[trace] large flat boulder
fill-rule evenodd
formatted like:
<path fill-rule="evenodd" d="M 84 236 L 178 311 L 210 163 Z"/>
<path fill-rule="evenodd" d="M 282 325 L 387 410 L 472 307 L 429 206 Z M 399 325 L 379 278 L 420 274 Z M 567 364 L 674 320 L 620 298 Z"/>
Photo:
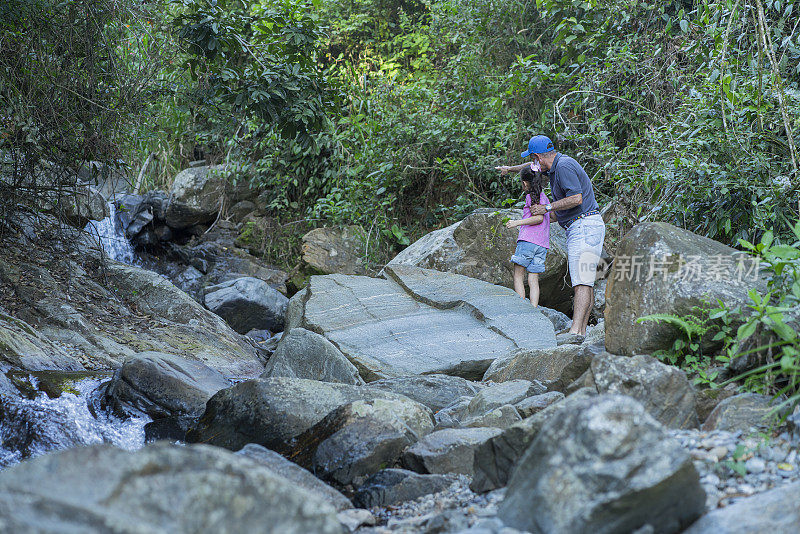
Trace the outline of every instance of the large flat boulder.
<path fill-rule="evenodd" d="M 550 533 L 562 532 L 593 533 L 632 532 L 644 527 L 659 533 L 681 532 L 704 512 L 705 494 L 700 484 L 699 476 L 687 452 L 633 398 L 616 395 L 601 395 L 573 405 L 545 423 L 515 469 L 497 514 L 506 525 L 522 530 Z"/>
<path fill-rule="evenodd" d="M 0 472 L 0 532 L 189 532 L 206 533 L 263 531 L 266 525 L 274 532 L 304 534 L 309 532 L 337 534 L 343 532 L 333 507 L 322 499 L 249 459 L 217 448 L 202 445 L 187 447 L 159 443 L 135 452 L 124 451 L 108 445 L 97 445 L 63 451 L 27 461 Z"/>
<path fill-rule="evenodd" d="M 752 272 L 754 263 L 746 259 L 745 254 L 718 242 L 662 222 L 650 222 L 637 225 L 619 242 L 616 258 L 607 284 L 605 309 L 606 347 L 609 352 L 622 355 L 649 354 L 657 350 L 670 348 L 678 335 L 674 326 L 654 321 L 636 322 L 639 317 L 659 313 L 683 316 L 691 313 L 693 307 L 701 305 L 705 298 L 714 304 L 719 300 L 730 308 L 749 302 L 747 293 L 752 287 L 761 285 L 756 272 Z M 741 262 L 741 274 L 737 269 Z"/>
<path fill-rule="evenodd" d="M 461 376 L 468 379 L 480 379 L 492 360 L 521 348 L 536 349 L 556 346 L 552 322 L 509 289 L 462 276 L 406 266 L 386 267 L 387 279 L 342 275 L 314 276 L 302 296 L 288 305 L 287 327 L 299 326 L 324 335 L 360 370 L 362 378 L 367 381 L 398 376 L 439 373 Z"/>
<path fill-rule="evenodd" d="M 515 219 L 521 218 L 522 212 L 516 209 L 504 210 L 478 209 L 461 221 L 446 228 L 429 233 L 410 245 L 389 262 L 388 266 L 408 265 L 458 274 L 511 288 L 513 287 L 513 272 L 510 257 L 515 248 L 519 230 L 506 228 L 503 219 L 509 217 Z M 545 264 L 545 273 L 540 275 L 541 305 L 565 312 L 569 311 L 572 293 L 571 287 L 562 281 L 567 271 L 566 234 L 558 225 L 551 225 L 550 249 Z"/>
<path fill-rule="evenodd" d="M 206 409 L 197 426 L 188 435 L 189 441 L 206 443 L 234 450 L 238 450 L 248 443 L 256 443 L 278 452 L 293 450 L 297 438 L 315 425 L 336 408 L 357 401 L 369 401 L 375 399 L 385 399 L 413 403 L 409 398 L 389 392 L 358 386 L 294 378 L 279 377 L 246 381 L 219 392 L 208 401 Z"/>
<path fill-rule="evenodd" d="M 333 382 L 357 385 L 365 383 L 360 376 L 357 368 L 329 341 L 325 337 L 302 328 L 294 328 L 280 340 L 263 373 L 261 378 L 278 377 L 284 377 L 303 378 L 328 382 Z"/>
<path fill-rule="evenodd" d="M 207 401 L 217 392 L 230 386 L 230 382 L 219 372 L 197 361 L 188 360 L 174 355 L 155 352 L 143 352 L 128 360 L 115 373 L 106 390 L 107 401 L 118 411 L 130 414 L 145 414 L 153 418 L 189 415 L 199 416 L 203 413 Z"/>
<path fill-rule="evenodd" d="M 591 368 L 592 378 L 599 393 L 612 393 L 630 396 L 640 402 L 651 415 L 661 423 L 670 428 L 695 428 L 700 424 L 695 410 L 696 398 L 695 391 L 684 372 L 676 367 L 663 364 L 651 356 L 639 355 L 631 357 L 625 356 L 615 356 L 608 353 L 604 353 L 592 359 Z"/>

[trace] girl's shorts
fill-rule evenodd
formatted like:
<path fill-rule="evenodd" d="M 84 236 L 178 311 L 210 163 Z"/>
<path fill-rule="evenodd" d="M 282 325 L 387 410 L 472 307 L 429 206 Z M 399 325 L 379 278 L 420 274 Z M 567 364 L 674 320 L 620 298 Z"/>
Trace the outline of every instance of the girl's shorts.
<path fill-rule="evenodd" d="M 510 258 L 512 262 L 525 268 L 530 273 L 543 273 L 545 270 L 545 260 L 547 255 L 548 249 L 539 245 L 525 241 L 518 241 L 514 255 Z"/>

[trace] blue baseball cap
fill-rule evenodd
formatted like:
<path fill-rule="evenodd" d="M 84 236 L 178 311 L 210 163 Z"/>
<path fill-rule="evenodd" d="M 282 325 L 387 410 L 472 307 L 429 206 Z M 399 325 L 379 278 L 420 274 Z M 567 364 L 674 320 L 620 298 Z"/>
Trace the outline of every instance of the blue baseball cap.
<path fill-rule="evenodd" d="M 553 143 L 546 135 L 538 135 L 531 138 L 528 145 L 528 150 L 521 154 L 522 157 L 527 157 L 532 154 L 540 154 L 549 152 L 555 149 Z"/>

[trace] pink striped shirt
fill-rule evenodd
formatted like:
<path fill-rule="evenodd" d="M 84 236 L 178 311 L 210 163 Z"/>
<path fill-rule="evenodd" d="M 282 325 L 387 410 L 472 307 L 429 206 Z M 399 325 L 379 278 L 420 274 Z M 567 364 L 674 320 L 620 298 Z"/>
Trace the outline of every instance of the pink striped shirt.
<path fill-rule="evenodd" d="M 520 240 L 536 244 L 549 249 L 549 239 L 550 213 L 544 213 L 543 220 L 539 225 L 523 225 L 519 227 L 519 232 L 518 241 Z M 528 193 L 523 211 L 523 219 L 531 217 L 531 209 L 532 199 Z M 543 191 L 540 196 L 539 203 L 543 205 L 549 204 L 549 201 Z"/>

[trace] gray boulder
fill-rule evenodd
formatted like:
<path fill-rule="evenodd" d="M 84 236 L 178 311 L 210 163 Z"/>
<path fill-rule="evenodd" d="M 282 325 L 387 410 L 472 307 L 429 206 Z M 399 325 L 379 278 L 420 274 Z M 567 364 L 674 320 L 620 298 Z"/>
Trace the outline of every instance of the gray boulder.
<path fill-rule="evenodd" d="M 670 348 L 678 334 L 674 326 L 659 322 L 649 321 L 639 324 L 635 320 L 646 315 L 660 313 L 684 316 L 691 313 L 693 307 L 702 305 L 704 298 L 715 303 L 720 299 L 729 309 L 750 302 L 747 292 L 753 287 L 764 286 L 755 275 L 739 276 L 736 271 L 738 262 L 743 261 L 745 273 L 752 265 L 744 254 L 718 242 L 662 222 L 648 222 L 637 225 L 618 243 L 617 254 L 607 284 L 605 313 L 607 350 L 612 353 L 626 355 L 652 353 L 657 350 Z"/>
<path fill-rule="evenodd" d="M 532 442 L 545 422 L 551 418 L 558 418 L 559 414 L 577 404 L 581 404 L 585 399 L 597 396 L 596 390 L 584 389 L 576 392 L 560 402 L 552 404 L 543 410 L 512 425 L 476 448 L 474 456 L 473 477 L 470 487 L 475 492 L 482 493 L 505 486 L 510 478 L 514 467 Z"/>
<path fill-rule="evenodd" d="M 429 233 L 410 245 L 389 262 L 388 266 L 408 265 L 463 275 L 508 288 L 513 288 L 512 267 L 509 258 L 516 244 L 518 233 L 517 229 L 508 230 L 502 220 L 507 217 L 521 218 L 521 210 L 502 210 L 478 209 L 461 221 L 446 228 Z M 565 231 L 557 225 L 551 225 L 550 249 L 545 264 L 545 273 L 540 276 L 541 304 L 564 312 L 569 310 L 572 291 L 562 280 L 567 271 Z"/>
<path fill-rule="evenodd" d="M 302 328 L 294 328 L 281 339 L 266 366 L 265 372 L 261 376 L 262 378 L 279 377 L 305 378 L 327 382 L 333 382 L 356 385 L 365 384 L 358 374 L 358 369 L 350 363 L 344 355 L 329 341 L 325 337 Z"/>
<path fill-rule="evenodd" d="M 479 379 L 493 360 L 521 347 L 531 349 L 555 346 L 555 336 L 551 322 L 528 303 L 523 302 L 513 291 L 462 276 L 411 267 L 386 267 L 387 280 L 357 276 L 341 275 L 313 276 L 304 294 L 287 310 L 287 322 L 290 327 L 302 327 L 323 335 L 337 346 L 347 358 L 359 368 L 361 376 L 367 381 L 398 376 L 438 373 L 460 376 L 469 379 Z"/>
<path fill-rule="evenodd" d="M 689 527 L 683 534 L 723 534 L 786 533 L 797 532 L 800 521 L 800 509 L 797 505 L 800 500 L 800 481 L 778 487 L 765 492 L 741 499 L 725 507 L 711 511 Z"/>
<path fill-rule="evenodd" d="M 208 533 L 259 532 L 268 525 L 270 531 L 286 533 L 341 533 L 342 529 L 330 504 L 247 458 L 208 446 L 185 447 L 159 443 L 131 453 L 104 444 L 72 449 L 34 459 L 0 472 L 0 532 L 187 532 Z"/>
<path fill-rule="evenodd" d="M 475 395 L 483 388 L 482 384 L 467 380 L 460 377 L 438 374 L 413 376 L 397 377 L 370 382 L 368 387 L 389 391 L 408 397 L 427 406 L 436 413 L 451 405 L 462 397 L 471 397 Z"/>
<path fill-rule="evenodd" d="M 699 476 L 690 457 L 634 399 L 618 395 L 602 395 L 573 405 L 545 423 L 515 469 L 498 512 L 505 524 L 517 529 L 538 532 L 610 533 L 634 531 L 643 527 L 659 533 L 680 532 L 703 514 L 705 506 L 705 494 L 699 482 Z"/>
<path fill-rule="evenodd" d="M 39 333 L 26 322 L 6 314 L 0 311 L 0 361 L 16 368 L 33 371 L 49 369 L 72 370 L 82 370 L 83 367 L 79 361 L 66 353 Z"/>
<path fill-rule="evenodd" d="M 366 274 L 364 263 L 364 246 L 367 237 L 364 229 L 359 226 L 347 226 L 343 228 L 318 228 L 310 231 L 302 237 L 302 258 L 311 270 L 321 274 L 350 274 L 361 275 Z"/>
<path fill-rule="evenodd" d="M 298 463 L 312 467 L 316 475 L 324 479 L 333 481 L 341 485 L 354 484 L 358 485 L 368 476 L 396 463 L 404 449 L 433 430 L 433 419 L 429 409 L 411 400 L 395 400 L 375 399 L 368 401 L 358 401 L 339 407 L 302 435 L 298 437 L 289 456 Z"/>
<path fill-rule="evenodd" d="M 61 206 L 64 211 L 63 214 L 68 222 L 75 227 L 82 228 L 91 220 L 99 221 L 107 217 L 108 213 L 107 201 L 101 192 L 93 187 L 84 185 L 85 186 L 77 186 L 65 194 L 65 198 L 62 199 Z"/>
<path fill-rule="evenodd" d="M 199 224 L 212 222 L 223 205 L 223 200 L 227 195 L 233 201 L 240 200 L 248 193 L 245 186 L 233 187 L 224 175 L 225 171 L 225 165 L 216 166 L 202 166 L 185 169 L 176 175 L 173 181 L 165 216 L 166 222 L 171 228 L 182 229 Z"/>
<path fill-rule="evenodd" d="M 521 379 L 518 379 L 491 385 L 480 391 L 470 402 L 466 413 L 466 417 L 472 417 L 479 416 L 505 405 L 512 405 L 528 397 L 544 393 L 546 389 L 542 384 Z"/>
<path fill-rule="evenodd" d="M 515 407 L 510 404 L 506 404 L 488 411 L 480 415 L 465 418 L 460 425 L 464 427 L 490 427 L 502 429 L 507 428 L 522 419 L 520 414 Z"/>
<path fill-rule="evenodd" d="M 545 409 L 547 407 L 564 399 L 565 395 L 563 393 L 555 391 L 549 392 L 532 396 L 517 402 L 514 406 L 522 418 L 526 418 Z"/>
<path fill-rule="evenodd" d="M 435 413 L 434 417 L 436 422 L 436 430 L 447 428 L 461 428 L 461 420 L 465 417 L 468 412 L 469 405 L 472 400 L 471 396 L 464 396 L 456 400 L 450 405 Z"/>
<path fill-rule="evenodd" d="M 553 324 L 555 331 L 558 332 L 569 328 L 572 322 L 569 316 L 560 311 L 548 308 L 540 304 L 539 309 Z"/>
<path fill-rule="evenodd" d="M 701 389 L 696 392 L 696 404 L 695 408 L 700 421 L 704 422 L 720 402 L 737 394 L 737 388 L 736 384 L 730 384 L 724 388 L 718 388 L 714 389 L 710 388 L 705 389 Z"/>
<path fill-rule="evenodd" d="M 206 402 L 217 392 L 230 386 L 229 381 L 219 372 L 197 361 L 192 361 L 173 355 L 155 352 L 143 352 L 128 360 L 115 373 L 106 391 L 107 402 L 120 412 L 131 414 L 146 414 L 152 418 L 187 415 L 200 415 L 205 409 Z"/>
<path fill-rule="evenodd" d="M 523 379 L 540 382 L 546 385 L 548 390 L 563 391 L 587 370 L 598 349 L 592 346 L 566 344 L 553 349 L 539 350 L 519 350 L 508 358 L 496 360 L 489 368 L 484 376 L 484 380 L 499 382 L 516 379 Z"/>
<path fill-rule="evenodd" d="M 228 376 L 253 376 L 263 371 L 263 365 L 254 348 L 235 332 L 218 316 L 203 307 L 189 296 L 158 274 L 137 267 L 109 261 L 105 273 L 110 285 L 115 288 L 117 295 L 129 299 L 139 312 L 149 315 L 158 321 L 159 327 L 150 329 L 143 333 L 136 332 L 136 343 L 129 341 L 127 331 L 124 337 L 117 335 L 112 342 L 133 343 L 141 352 L 142 348 L 179 355 L 189 359 L 198 360 Z M 95 340 L 103 349 L 108 350 L 102 340 Z"/>
<path fill-rule="evenodd" d="M 472 475 L 475 449 L 489 439 L 501 433 L 501 429 L 493 428 L 464 428 L 460 429 L 446 429 L 433 432 L 409 448 L 402 456 L 402 463 L 407 468 L 420 473 L 443 474 L 448 473 Z"/>
<path fill-rule="evenodd" d="M 416 499 L 423 496 L 444 491 L 456 480 L 454 476 L 437 474 L 421 474 L 403 469 L 383 469 L 372 476 L 357 490 L 353 500 L 355 505 L 362 508 L 384 507 L 398 504 Z"/>
<path fill-rule="evenodd" d="M 234 450 L 238 450 L 248 443 L 256 443 L 278 452 L 292 450 L 296 438 L 318 423 L 327 415 L 338 407 L 360 400 L 386 399 L 412 403 L 410 399 L 388 392 L 345 384 L 340 384 L 293 378 L 280 377 L 246 381 L 219 392 L 208 401 L 205 412 L 194 429 L 187 436 L 189 441 L 206 443 Z"/>
<path fill-rule="evenodd" d="M 244 334 L 254 329 L 264 329 L 272 331 L 282 330 L 284 325 L 284 316 L 288 303 L 287 298 L 262 280 L 251 277 L 242 277 L 208 287 L 205 292 L 204 303 L 207 308 L 221 317 L 237 332 Z"/>
<path fill-rule="evenodd" d="M 769 426 L 778 420 L 778 416 L 771 396 L 752 393 L 745 393 L 729 397 L 721 401 L 712 411 L 702 425 L 702 429 L 706 431 L 721 430 L 734 432 L 739 431 L 747 432 L 752 428 L 763 428 Z"/>
<path fill-rule="evenodd" d="M 696 398 L 694 389 L 683 371 L 675 367 L 666 365 L 650 356 L 639 355 L 631 357 L 623 356 L 615 356 L 608 353 L 603 353 L 592 360 L 591 367 L 594 383 L 599 393 L 612 393 L 629 396 L 639 401 L 652 416 L 661 423 L 670 428 L 696 428 L 699 423 L 695 408 Z"/>
<path fill-rule="evenodd" d="M 338 511 L 352 508 L 352 503 L 342 493 L 320 480 L 309 471 L 292 462 L 275 452 L 256 444 L 249 444 L 236 453 L 252 460 L 261 466 L 290 481 L 295 485 L 304 489 L 330 504 Z"/>

